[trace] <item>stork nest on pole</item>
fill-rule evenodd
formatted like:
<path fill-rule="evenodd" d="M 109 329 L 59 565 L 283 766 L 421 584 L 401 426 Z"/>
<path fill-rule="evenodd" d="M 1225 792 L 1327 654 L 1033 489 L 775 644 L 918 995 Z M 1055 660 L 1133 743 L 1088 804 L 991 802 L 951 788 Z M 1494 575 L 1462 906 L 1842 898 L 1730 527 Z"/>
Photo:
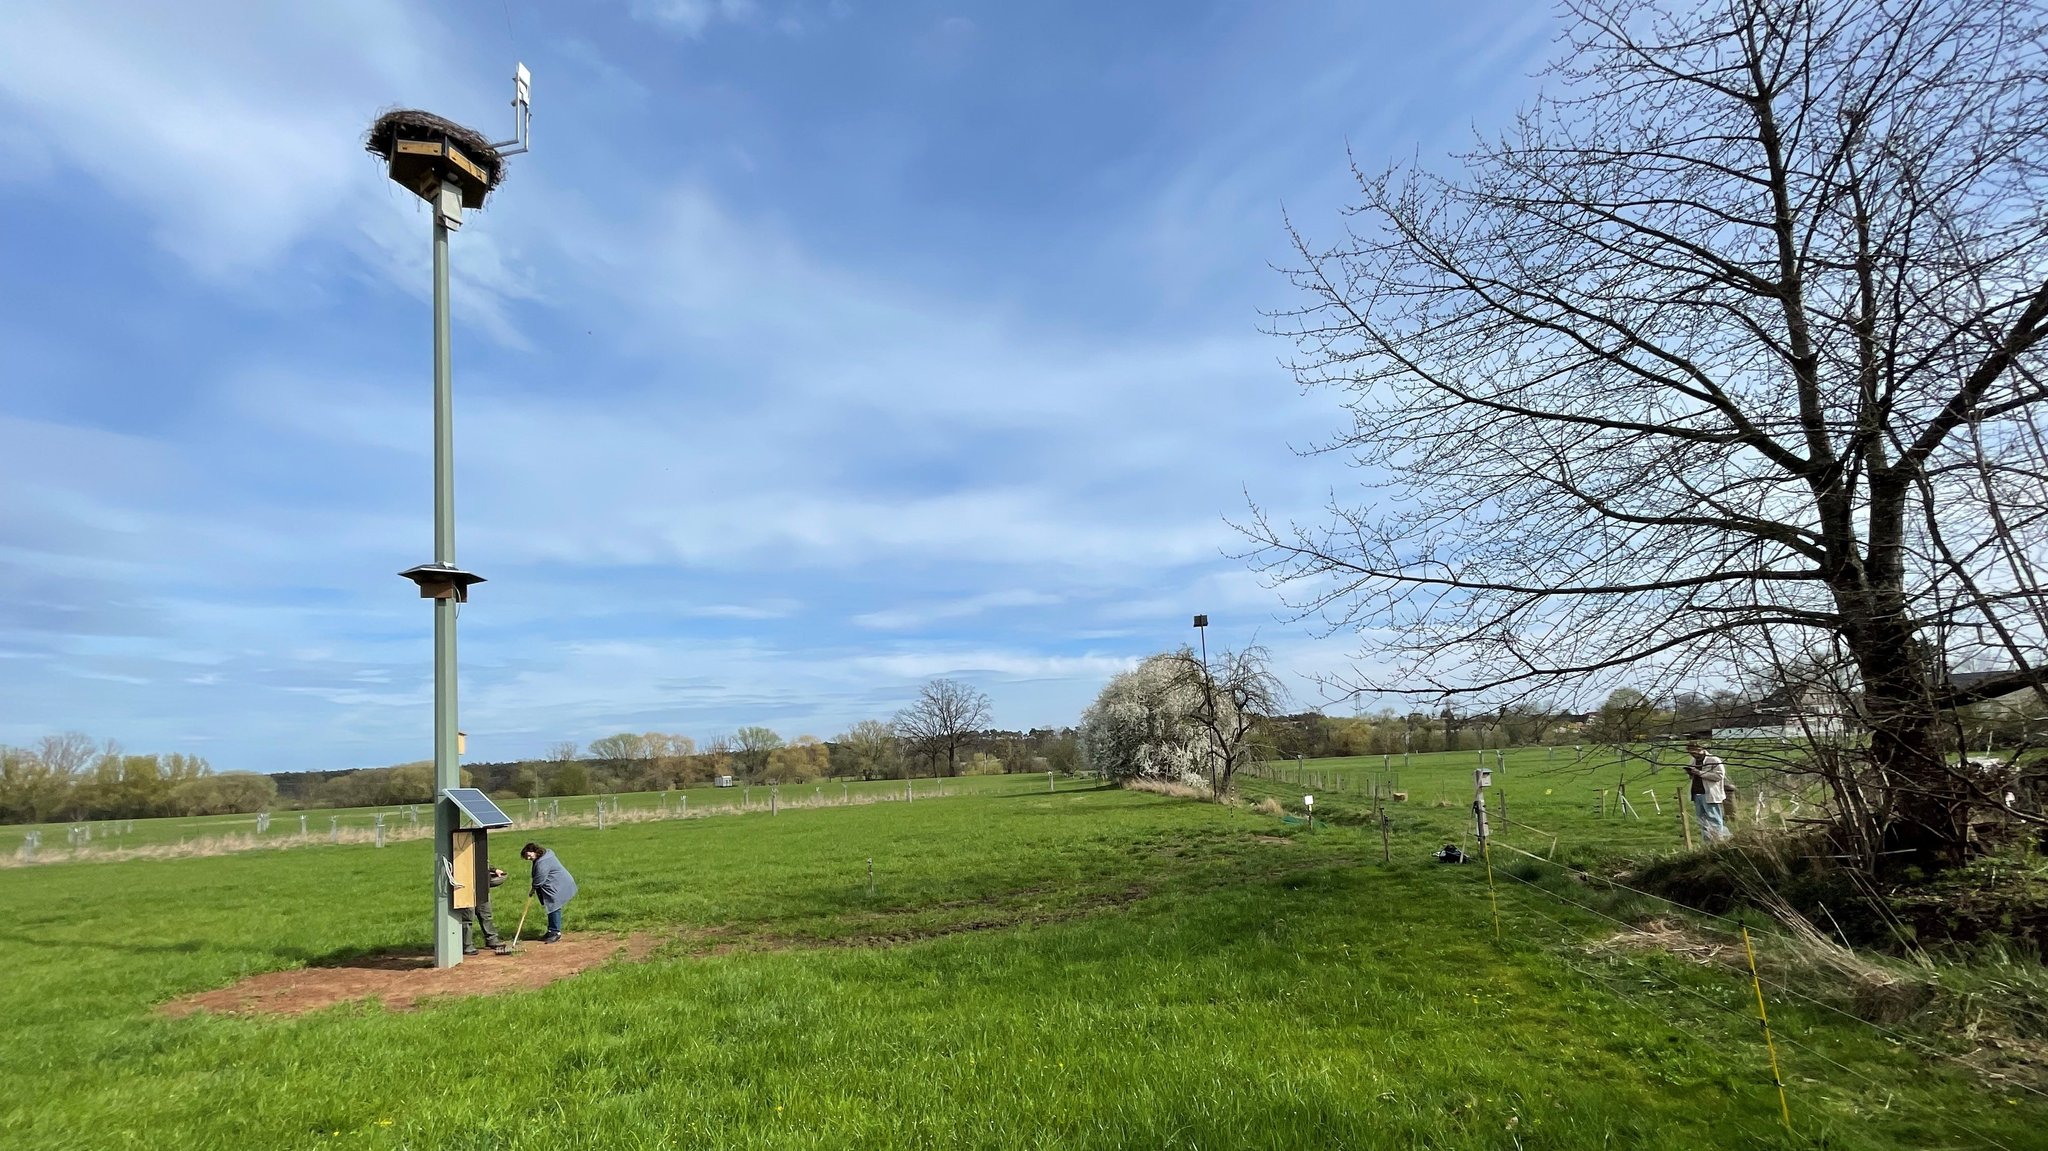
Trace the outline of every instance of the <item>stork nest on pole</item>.
<path fill-rule="evenodd" d="M 472 187 L 476 180 L 456 177 L 465 187 L 465 199 L 470 207 L 480 206 L 483 196 L 498 186 L 506 173 L 504 158 L 485 136 L 475 130 L 434 114 L 414 109 L 393 109 L 381 114 L 372 125 L 365 139 L 365 150 L 389 163 L 401 150 L 401 143 L 453 145 L 482 177 L 481 187 Z"/>

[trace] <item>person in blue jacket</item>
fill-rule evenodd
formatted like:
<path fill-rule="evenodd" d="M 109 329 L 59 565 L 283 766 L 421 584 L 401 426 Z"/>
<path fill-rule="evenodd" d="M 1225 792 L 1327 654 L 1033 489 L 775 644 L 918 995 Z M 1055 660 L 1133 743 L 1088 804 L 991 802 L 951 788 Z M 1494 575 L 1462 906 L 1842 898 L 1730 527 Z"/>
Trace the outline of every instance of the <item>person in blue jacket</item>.
<path fill-rule="evenodd" d="M 532 864 L 532 892 L 540 901 L 547 914 L 548 930 L 540 942 L 551 943 L 559 941 L 562 935 L 563 909 L 578 890 L 573 878 L 554 853 L 533 842 L 529 842 L 521 849 L 521 856 Z"/>

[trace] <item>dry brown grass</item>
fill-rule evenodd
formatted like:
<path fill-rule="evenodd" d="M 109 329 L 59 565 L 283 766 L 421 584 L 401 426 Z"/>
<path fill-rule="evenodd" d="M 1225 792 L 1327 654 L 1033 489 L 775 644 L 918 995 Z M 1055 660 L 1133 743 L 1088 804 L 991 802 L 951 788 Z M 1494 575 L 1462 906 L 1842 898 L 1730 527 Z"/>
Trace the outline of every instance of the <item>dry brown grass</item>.
<path fill-rule="evenodd" d="M 333 832 L 283 833 L 265 836 L 243 833 L 199 837 L 175 844 L 158 844 L 133 847 L 68 847 L 39 849 L 33 860 L 24 860 L 19 853 L 0 856 L 0 869 L 28 867 L 65 862 L 114 862 L 137 859 L 191 858 L 334 844 L 358 844 L 375 842 L 374 827 L 352 827 Z M 743 807 L 738 804 L 694 807 L 684 812 L 642 808 L 604 814 L 603 826 L 758 813 L 769 810 L 768 803 L 756 802 Z M 865 805 L 903 800 L 900 793 L 880 793 L 838 798 L 816 796 L 777 801 L 778 811 Z M 535 832 L 557 827 L 598 827 L 598 813 L 591 811 L 558 816 L 516 819 L 509 832 Z M 386 826 L 384 837 L 387 843 L 432 838 L 431 819 L 416 826 L 395 822 Z M 942 792 L 936 795 L 918 793 L 915 801 L 953 797 Z"/>
<path fill-rule="evenodd" d="M 1259 814 L 1277 818 L 1284 814 L 1283 809 L 1279 802 L 1271 797 L 1266 797 L 1253 805 L 1253 811 Z"/>
<path fill-rule="evenodd" d="M 1741 948 L 1689 927 L 1676 918 L 1659 918 L 1646 921 L 1629 930 L 1619 932 L 1586 946 L 1597 955 L 1624 951 L 1652 951 L 1668 953 L 1702 965 L 1731 965 L 1747 967 Z"/>
<path fill-rule="evenodd" d="M 1140 791 L 1179 798 L 1206 799 L 1211 798 L 1211 792 L 1207 787 L 1154 779 L 1134 778 L 1124 782 L 1123 787 L 1128 790 Z"/>
<path fill-rule="evenodd" d="M 1795 915 L 1784 923 L 1786 932 L 1770 934 L 1767 944 L 1757 946 L 1757 964 L 1765 979 L 1814 989 L 1840 1001 L 1844 1009 L 1869 1022 L 1886 1024 L 1904 1021 L 1928 1005 L 1936 992 L 1931 982 L 1868 960 L 1822 935 Z M 1749 956 L 1739 938 L 1704 930 L 1673 917 L 1658 917 L 1588 945 L 1592 952 L 1660 951 L 1700 964 L 1749 974 Z"/>

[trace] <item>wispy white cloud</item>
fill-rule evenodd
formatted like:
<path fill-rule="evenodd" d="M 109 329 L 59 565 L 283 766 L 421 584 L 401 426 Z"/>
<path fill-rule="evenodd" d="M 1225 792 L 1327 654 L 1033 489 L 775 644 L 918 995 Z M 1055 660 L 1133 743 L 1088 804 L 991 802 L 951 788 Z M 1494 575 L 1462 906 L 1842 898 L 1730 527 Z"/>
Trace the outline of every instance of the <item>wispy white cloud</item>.
<path fill-rule="evenodd" d="M 751 21 L 760 15 L 759 5 L 752 0 L 631 0 L 630 10 L 635 18 L 658 25 L 688 38 L 701 37 L 713 24 L 721 22 L 740 23 Z"/>
<path fill-rule="evenodd" d="M 795 613 L 802 606 L 795 600 L 776 600 L 753 604 L 714 604 L 687 608 L 683 609 L 682 615 L 698 618 L 754 621 L 784 619 Z"/>
<path fill-rule="evenodd" d="M 216 34 L 249 17 L 243 5 L 205 3 L 156 9 L 104 3 L 10 6 L 0 47 L 0 100 L 16 134 L 31 134 L 61 167 L 77 169 L 139 209 L 153 222 L 158 242 L 211 278 L 273 262 L 315 226 L 340 212 L 368 159 L 360 150 L 366 112 L 399 91 L 418 90 L 441 62 L 426 47 L 442 38 L 415 6 L 368 0 L 364 3 L 304 8 L 295 19 L 267 23 L 262 41 Z"/>
<path fill-rule="evenodd" d="M 921 628 L 937 623 L 965 620 L 993 610 L 1057 605 L 1063 602 L 1063 597 L 1020 589 L 985 593 L 967 597 L 901 606 L 881 611 L 862 613 L 853 617 L 852 622 L 861 627 L 888 630 L 903 630 Z"/>
<path fill-rule="evenodd" d="M 911 684 L 934 677 L 986 675 L 1004 679 L 1104 680 L 1135 665 L 1138 657 L 1106 654 L 1055 655 L 988 649 L 959 650 L 925 649 L 859 656 L 850 661 L 852 666 Z"/>

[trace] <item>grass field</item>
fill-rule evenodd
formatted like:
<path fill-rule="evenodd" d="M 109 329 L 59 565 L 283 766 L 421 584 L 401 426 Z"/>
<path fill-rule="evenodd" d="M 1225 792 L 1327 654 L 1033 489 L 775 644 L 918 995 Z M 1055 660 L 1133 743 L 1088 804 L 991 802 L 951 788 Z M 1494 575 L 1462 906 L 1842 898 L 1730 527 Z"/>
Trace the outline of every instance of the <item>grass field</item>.
<path fill-rule="evenodd" d="M 1317 815 L 1355 824 L 1371 811 L 1373 791 L 1405 793 L 1405 801 L 1386 804 L 1397 826 L 1411 830 L 1434 829 L 1433 835 L 1469 846 L 1474 769 L 1483 765 L 1495 772 L 1487 798 L 1495 840 L 1575 862 L 1682 849 L 1685 839 L 1681 808 L 1689 810 L 1688 784 L 1679 750 L 1636 749 L 1625 763 L 1612 748 L 1558 746 L 1491 751 L 1355 757 L 1269 764 L 1244 778 L 1240 789 L 1252 798 L 1271 796 L 1299 815 L 1304 795 L 1315 794 Z M 1742 749 L 1723 747 L 1730 779 L 1740 790 L 1730 818 L 1735 828 L 1762 819 L 1775 825 L 1781 816 L 1805 811 L 1814 798 L 1786 791 L 1778 778 L 1757 770 Z M 1617 791 L 1625 791 L 1632 811 L 1615 802 Z"/>
<path fill-rule="evenodd" d="M 368 808 L 276 810 L 265 833 L 258 834 L 255 814 L 158 818 L 78 824 L 0 825 L 0 860 L 18 858 L 25 833 L 40 831 L 42 858 L 66 853 L 72 827 L 91 827 L 90 852 L 99 853 L 238 839 L 281 845 L 300 841 L 303 815 L 306 841 L 324 840 L 334 828 L 358 836 L 372 829 L 381 814 L 394 839 L 431 824 L 431 807 L 424 804 Z M 1509 818 L 1521 818 L 1514 800 L 1527 800 L 1529 815 L 1558 811 L 1567 824 L 1592 807 L 1598 790 L 1613 792 L 1622 764 L 1611 749 L 1521 748 L 1507 752 L 1496 788 L 1510 795 Z M 1325 799 L 1341 809 L 1375 783 L 1412 789 L 1411 803 L 1427 806 L 1440 798 L 1462 811 L 1470 799 L 1470 772 L 1481 753 L 1457 752 L 1315 760 L 1306 765 L 1303 786 L 1336 791 Z M 772 796 L 789 806 L 901 799 L 907 781 L 825 781 L 784 785 L 720 788 L 703 785 L 663 792 L 636 792 L 607 797 L 632 818 L 681 809 L 700 814 L 749 811 L 769 806 Z M 1019 774 L 907 780 L 919 797 L 1037 793 L 1047 788 L 1044 776 Z M 590 821 L 600 797 L 586 795 L 532 800 L 505 799 L 506 810 L 526 828 L 547 828 L 555 812 L 563 821 Z M 1685 782 L 1673 753 L 1665 752 L 1668 763 L 1648 777 L 1641 757 L 1628 763 L 1631 797 L 1645 819 L 1660 813 L 1643 788 L 1655 784 L 1677 841 L 1677 816 L 1668 809 L 1672 790 Z M 1255 789 L 1299 801 L 1295 764 L 1274 764 L 1270 779 L 1245 781 Z M 1635 847 L 1645 836 L 1607 828 Z M 1083 785 L 1070 778 L 1057 781 L 1062 788 Z M 1493 752 L 1485 752 L 1488 767 L 1501 762 Z M 1740 755 L 1731 770 L 1741 779 Z"/>
<path fill-rule="evenodd" d="M 1772 1003 L 1794 1127 L 1784 1133 L 1746 978 L 1669 956 L 1587 950 L 1613 926 L 1503 877 L 1496 943 L 1483 868 L 1433 865 L 1427 853 L 1463 824 L 1462 795 L 1437 808 L 1424 789 L 1470 777 L 1451 759 L 1405 780 L 1385 866 L 1376 828 L 1346 825 L 1365 797 L 1331 781 L 1376 767 L 1376 760 L 1309 764 L 1339 824 L 1311 830 L 1242 809 L 1114 790 L 1010 792 L 555 831 L 546 836 L 585 887 L 568 920 L 571 932 L 657 932 L 669 941 L 646 962 L 614 964 L 536 991 L 444 1001 L 405 1014 L 357 1004 L 292 1018 L 157 1015 L 161 1002 L 259 973 L 423 944 L 429 852 L 422 841 L 173 859 L 53 864 L 0 872 L 11 929 L 1 935 L 0 1145 L 10 1148 L 1307 1147 L 2043 1147 L 2044 1101 L 1799 1001 Z M 1509 759 L 1509 804 L 1582 840 L 1676 841 L 1676 823 L 1591 814 L 1592 776 L 1544 778 Z M 1246 789 L 1299 797 L 1294 783 L 1251 779 Z"/>
<path fill-rule="evenodd" d="M 41 833 L 40 857 L 68 852 L 72 828 L 90 828 L 92 837 L 81 846 L 96 853 L 246 839 L 256 843 L 281 845 L 326 839 L 335 828 L 356 838 L 373 829 L 380 814 L 394 839 L 432 825 L 431 805 L 422 804 L 356 808 L 280 809 L 272 812 L 268 830 L 260 833 L 255 813 L 70 823 L 0 825 L 0 859 L 19 856 L 24 837 L 32 831 Z M 603 797 L 608 806 L 615 801 L 625 815 L 638 818 L 661 810 L 703 813 L 738 813 L 778 803 L 793 806 L 903 798 L 906 781 L 830 781 L 782 785 L 722 788 L 705 785 L 660 792 L 636 792 Z M 1046 790 L 1043 775 L 993 775 L 907 781 L 916 797 Z M 591 795 L 505 800 L 507 813 L 529 827 L 547 828 L 556 816 L 565 821 L 591 820 L 600 797 Z"/>

